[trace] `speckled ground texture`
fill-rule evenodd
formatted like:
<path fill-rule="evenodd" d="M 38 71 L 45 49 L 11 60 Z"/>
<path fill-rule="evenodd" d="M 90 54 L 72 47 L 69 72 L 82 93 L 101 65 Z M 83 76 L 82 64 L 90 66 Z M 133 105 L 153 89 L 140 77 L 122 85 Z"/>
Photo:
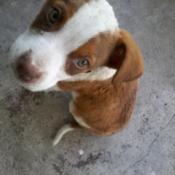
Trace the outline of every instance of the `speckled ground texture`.
<path fill-rule="evenodd" d="M 14 40 L 30 23 L 36 14 L 42 3 L 42 0 L 0 0 L 0 175 L 175 175 L 175 53 L 175 0 L 111 0 L 110 2 L 114 7 L 117 16 L 121 26 L 127 29 L 132 33 L 142 49 L 145 59 L 145 74 L 142 79 L 135 112 L 127 128 L 120 133 L 111 137 L 97 137 L 84 132 L 76 132 L 68 134 L 57 147 L 53 148 L 51 144 L 52 138 L 55 133 L 62 125 L 70 120 L 71 116 L 68 112 L 68 103 L 70 98 L 69 94 L 59 93 L 40 93 L 34 94 L 26 91 L 17 86 L 13 79 L 7 60 L 7 55 L 8 49 Z M 79 155 L 79 150 L 84 150 L 84 155 Z"/>

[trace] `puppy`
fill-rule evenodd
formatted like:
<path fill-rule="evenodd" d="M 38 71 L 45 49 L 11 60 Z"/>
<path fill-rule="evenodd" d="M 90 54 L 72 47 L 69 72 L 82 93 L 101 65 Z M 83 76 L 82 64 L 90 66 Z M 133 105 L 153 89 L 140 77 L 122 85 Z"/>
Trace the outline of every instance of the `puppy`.
<path fill-rule="evenodd" d="M 20 84 L 27 89 L 34 92 L 39 91 L 44 91 L 50 89 L 55 89 L 65 91 L 72 92 L 73 98 L 70 104 L 70 110 L 76 122 L 65 125 L 58 133 L 53 143 L 55 145 L 60 141 L 64 134 L 73 130 L 83 128 L 93 133 L 100 135 L 110 135 L 121 130 L 128 121 L 132 113 L 135 101 L 139 77 L 143 74 L 144 65 L 141 53 L 137 45 L 132 37 L 127 31 L 120 29 L 112 7 L 106 0 L 47 0 L 42 9 L 27 31 L 18 38 L 11 47 L 10 56 L 10 60 L 14 70 L 17 79 Z"/>

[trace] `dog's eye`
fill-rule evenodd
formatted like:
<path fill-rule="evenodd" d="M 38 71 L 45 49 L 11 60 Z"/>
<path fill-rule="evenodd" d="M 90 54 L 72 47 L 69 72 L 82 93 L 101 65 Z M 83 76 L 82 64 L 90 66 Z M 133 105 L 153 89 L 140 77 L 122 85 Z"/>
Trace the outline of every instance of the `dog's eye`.
<path fill-rule="evenodd" d="M 89 66 L 89 60 L 86 58 L 81 59 L 83 58 L 75 60 L 75 64 L 77 68 L 81 69 L 86 68 Z"/>
<path fill-rule="evenodd" d="M 48 16 L 49 22 L 53 24 L 58 21 L 62 18 L 62 9 L 60 8 L 51 8 L 49 11 Z"/>

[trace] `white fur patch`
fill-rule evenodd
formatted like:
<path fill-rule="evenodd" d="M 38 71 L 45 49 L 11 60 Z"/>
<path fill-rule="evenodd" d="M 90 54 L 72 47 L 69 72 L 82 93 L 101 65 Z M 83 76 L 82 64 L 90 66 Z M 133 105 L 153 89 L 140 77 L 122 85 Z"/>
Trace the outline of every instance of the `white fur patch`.
<path fill-rule="evenodd" d="M 96 81 L 101 80 L 106 80 L 114 76 L 117 71 L 116 69 L 105 67 L 100 67 L 91 72 L 87 73 L 82 73 L 75 75 L 69 79 L 66 80 L 69 81 L 77 81 L 86 80 L 91 81 L 98 80 Z"/>
<path fill-rule="evenodd" d="M 82 118 L 82 117 L 73 116 L 77 123 L 81 126 L 85 128 L 90 129 L 90 126 L 86 124 L 86 123 Z"/>
<path fill-rule="evenodd" d="M 56 146 L 61 140 L 66 133 L 67 135 L 67 133 L 72 131 L 76 129 L 74 128 L 69 124 L 68 124 L 64 126 L 58 131 L 58 132 L 53 142 L 53 146 Z"/>
<path fill-rule="evenodd" d="M 69 79 L 73 77 L 65 73 L 64 69 L 67 57 L 71 52 L 77 49 L 84 44 L 93 37 L 97 35 L 101 32 L 109 31 L 113 32 L 119 29 L 118 23 L 115 16 L 112 8 L 109 3 L 105 0 L 92 0 L 84 5 L 77 11 L 73 17 L 69 19 L 63 28 L 57 32 L 44 32 L 41 34 L 33 32 L 29 30 L 20 36 L 16 41 L 12 47 L 11 52 L 11 61 L 15 62 L 17 57 L 30 50 L 32 50 L 32 63 L 38 67 L 43 73 L 43 75 L 40 80 L 36 83 L 32 84 L 27 84 L 21 83 L 24 87 L 32 91 L 40 91 L 48 89 L 52 87 L 59 81 Z M 80 75 L 80 79 L 84 79 L 82 75 Z"/>
<path fill-rule="evenodd" d="M 80 8 L 77 12 L 68 22 L 63 29 L 65 33 L 66 37 L 65 44 L 67 44 L 71 42 L 70 48 L 67 47 L 67 50 L 69 53 L 78 48 L 84 44 L 93 37 L 97 35 L 102 32 L 109 31 L 113 32 L 120 28 L 119 27 L 119 26 L 112 7 L 106 0 L 92 0 L 88 3 L 87 3 Z"/>

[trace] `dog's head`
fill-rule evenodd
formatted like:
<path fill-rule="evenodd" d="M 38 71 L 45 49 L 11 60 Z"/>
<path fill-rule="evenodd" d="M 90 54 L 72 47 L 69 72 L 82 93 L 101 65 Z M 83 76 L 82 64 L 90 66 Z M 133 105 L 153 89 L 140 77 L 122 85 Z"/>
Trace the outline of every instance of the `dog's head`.
<path fill-rule="evenodd" d="M 79 74 L 81 78 L 82 75 L 91 73 L 98 68 L 105 65 L 109 65 L 113 67 L 118 67 L 110 65 L 113 61 L 115 63 L 113 56 L 110 56 L 115 47 L 117 39 L 119 36 L 120 31 L 118 25 L 117 19 L 116 19 L 112 8 L 106 0 L 47 0 L 42 9 L 28 30 L 17 39 L 13 45 L 10 52 L 10 60 L 13 66 L 19 82 L 26 88 L 32 91 L 39 91 L 46 90 L 56 85 L 57 82 L 68 79 L 76 79 Z M 126 48 L 122 45 L 116 48 L 121 50 L 113 55 L 125 55 Z M 114 69 L 109 73 L 114 74 Z M 110 75 L 105 75 L 105 77 L 112 76 Z"/>

